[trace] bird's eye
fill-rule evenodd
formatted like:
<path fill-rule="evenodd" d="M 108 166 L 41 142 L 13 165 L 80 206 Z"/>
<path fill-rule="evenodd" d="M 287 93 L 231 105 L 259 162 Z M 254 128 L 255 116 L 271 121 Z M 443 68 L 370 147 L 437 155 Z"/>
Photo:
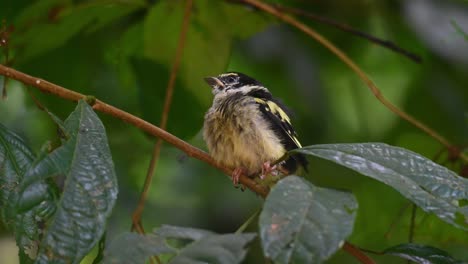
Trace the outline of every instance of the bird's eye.
<path fill-rule="evenodd" d="M 236 78 L 235 78 L 231 76 L 232 77 L 228 77 L 227 80 L 228 83 L 232 83 L 236 82 Z"/>

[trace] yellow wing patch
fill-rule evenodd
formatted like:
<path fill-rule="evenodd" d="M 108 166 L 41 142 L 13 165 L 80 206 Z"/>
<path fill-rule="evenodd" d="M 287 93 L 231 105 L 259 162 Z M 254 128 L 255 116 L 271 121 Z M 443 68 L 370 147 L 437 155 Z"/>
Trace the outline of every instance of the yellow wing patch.
<path fill-rule="evenodd" d="M 271 101 L 267 101 L 260 98 L 254 98 L 255 101 L 260 104 L 264 105 L 266 108 L 265 110 L 270 112 L 275 116 L 280 118 L 281 122 L 287 124 L 283 128 L 292 141 L 300 148 L 302 147 L 293 130 L 290 118 L 282 108 L 278 106 L 275 102 Z"/>

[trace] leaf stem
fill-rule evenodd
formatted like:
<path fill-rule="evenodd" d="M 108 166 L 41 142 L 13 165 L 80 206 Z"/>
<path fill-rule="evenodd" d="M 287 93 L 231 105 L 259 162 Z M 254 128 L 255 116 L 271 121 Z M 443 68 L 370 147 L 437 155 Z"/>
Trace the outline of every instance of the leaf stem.
<path fill-rule="evenodd" d="M 246 229 L 251 223 L 260 213 L 262 208 L 259 208 L 236 230 L 235 234 L 239 234 L 245 231 Z"/>

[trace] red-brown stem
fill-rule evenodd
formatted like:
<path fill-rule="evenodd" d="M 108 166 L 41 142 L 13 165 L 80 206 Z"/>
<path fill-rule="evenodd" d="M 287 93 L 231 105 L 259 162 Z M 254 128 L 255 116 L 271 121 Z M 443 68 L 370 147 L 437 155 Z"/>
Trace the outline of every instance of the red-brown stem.
<path fill-rule="evenodd" d="M 183 20 L 174 62 L 171 71 L 167 87 L 166 92 L 160 126 L 161 129 L 166 130 L 168 117 L 170 109 L 177 74 L 180 64 L 184 48 L 187 31 L 189 26 L 191 10 L 192 10 L 193 0 L 186 0 L 185 6 Z M 143 212 L 148 193 L 152 180 L 160 155 L 161 148 L 163 142 L 161 138 L 158 138 L 154 147 L 150 163 L 137 207 L 132 216 L 133 227 L 140 225 L 140 230 L 145 230 L 141 224 L 141 216 Z"/>
<path fill-rule="evenodd" d="M 343 246 L 343 250 L 347 251 L 350 254 L 360 261 L 361 263 L 366 264 L 375 264 L 376 262 L 368 256 L 360 249 L 352 244 L 346 241 Z"/>

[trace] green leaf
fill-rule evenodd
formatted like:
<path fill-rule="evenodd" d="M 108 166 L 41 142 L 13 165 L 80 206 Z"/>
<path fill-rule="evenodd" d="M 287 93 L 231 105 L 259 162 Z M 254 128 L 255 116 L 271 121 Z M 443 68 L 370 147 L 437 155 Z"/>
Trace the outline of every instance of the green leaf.
<path fill-rule="evenodd" d="M 255 235 L 251 233 L 237 234 L 216 234 L 209 231 L 197 229 L 169 226 L 163 226 L 155 232 L 156 235 L 165 239 L 192 240 L 189 244 L 182 248 L 175 257 L 171 259 L 170 264 L 189 263 L 215 263 L 226 264 L 241 263 L 247 252 L 245 248 L 248 243 L 254 239 Z"/>
<path fill-rule="evenodd" d="M 298 152 L 327 159 L 365 175 L 380 181 L 394 188 L 417 205 L 427 212 L 434 213 L 443 220 L 461 229 L 468 230 L 468 206 L 461 206 L 468 198 L 468 180 L 420 155 L 411 151 L 381 143 L 362 143 L 358 144 L 336 144 L 308 146 L 297 150 Z"/>
<path fill-rule="evenodd" d="M 0 124 L 0 220 L 4 223 L 7 228 L 14 231 L 18 247 L 21 263 L 30 263 L 35 253 L 39 239 L 42 223 L 48 220 L 55 210 L 55 195 L 51 184 L 43 180 L 33 182 L 23 189 L 23 184 L 29 180 L 33 176 L 30 172 L 35 170 L 35 156 L 22 139 L 18 136 Z"/>
<path fill-rule="evenodd" d="M 182 239 L 195 240 L 193 241 L 199 240 L 206 236 L 214 234 L 213 232 L 206 230 L 192 228 L 167 225 L 163 225 L 162 227 L 154 231 L 156 235 L 165 239 L 171 238 L 176 239 Z"/>
<path fill-rule="evenodd" d="M 21 61 L 36 56 L 58 47 L 62 45 L 76 35 L 83 31 L 92 32 L 105 26 L 145 6 L 143 1 L 115 1 L 99 0 L 90 2 L 78 4 L 72 4 L 55 1 L 40 1 L 24 10 L 22 14 L 19 15 L 16 23 L 20 28 L 24 27 L 26 30 L 12 38 L 14 46 L 18 46 L 23 47 L 21 55 Z M 42 13 L 37 10 L 44 10 Z"/>
<path fill-rule="evenodd" d="M 228 264 L 241 263 L 247 252 L 245 247 L 255 236 L 255 234 L 222 234 L 220 235 L 211 235 L 203 238 L 190 244 L 181 250 L 178 255 L 173 258 L 170 262 L 171 264 L 194 263 L 213 263 Z"/>
<path fill-rule="evenodd" d="M 92 108 L 81 100 L 74 112 L 69 116 L 64 125 L 70 136 L 66 142 L 43 160 L 39 164 L 48 164 L 53 163 L 66 177 L 65 187 L 56 212 L 53 219 L 48 227 L 44 236 L 36 263 L 79 263 L 84 256 L 96 245 L 105 230 L 106 221 L 114 205 L 117 194 L 117 181 L 104 127 Z M 39 173 L 38 179 L 49 177 L 51 173 Z"/>
<path fill-rule="evenodd" d="M 19 184 L 22 180 L 25 173 L 31 166 L 34 159 L 35 159 L 35 155 L 27 146 L 23 139 L 9 130 L 0 123 L 0 204 L 0 215 L 2 220 L 7 226 L 11 225 L 9 217 L 5 211 L 10 203 L 12 202 L 11 198 L 19 191 L 17 189 Z"/>
<path fill-rule="evenodd" d="M 340 248 L 345 238 L 351 234 L 353 228 L 357 203 L 353 194 L 317 187 L 297 176 L 289 176 L 279 182 L 271 191 L 267 198 L 259 220 L 262 246 L 266 257 L 270 258 L 277 263 L 321 263 L 329 257 Z"/>
<path fill-rule="evenodd" d="M 402 244 L 389 248 L 384 251 L 384 254 L 398 256 L 405 259 L 410 260 L 416 263 L 423 264 L 460 264 L 464 262 L 453 259 L 447 252 L 440 249 L 429 246 L 407 243 L 409 244 Z"/>
<path fill-rule="evenodd" d="M 148 257 L 159 255 L 165 253 L 173 253 L 175 250 L 168 247 L 165 243 L 163 238 L 153 235 L 155 234 L 142 235 L 134 233 L 124 233 L 113 240 L 105 252 L 104 264 L 139 264 L 144 263 L 150 258 Z"/>

